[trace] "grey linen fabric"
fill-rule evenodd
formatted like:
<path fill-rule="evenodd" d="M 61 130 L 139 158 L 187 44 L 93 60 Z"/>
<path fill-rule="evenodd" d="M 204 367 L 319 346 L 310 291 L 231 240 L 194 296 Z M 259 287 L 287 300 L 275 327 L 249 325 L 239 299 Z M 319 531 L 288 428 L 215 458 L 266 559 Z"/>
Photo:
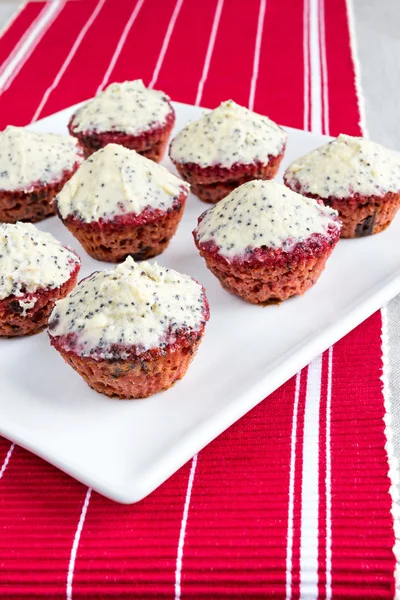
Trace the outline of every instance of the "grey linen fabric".
<path fill-rule="evenodd" d="M 400 106 L 399 102 L 400 82 L 400 7 L 399 0 L 353 0 L 354 23 L 359 62 L 366 129 L 370 138 L 390 148 L 400 151 Z M 391 410 L 391 419 L 385 421 L 392 431 L 388 446 L 392 483 L 392 497 L 395 501 L 392 510 L 395 520 L 396 545 L 395 550 L 398 563 L 396 574 L 397 597 L 400 597 L 400 533 L 399 529 L 400 519 L 400 474 L 399 470 L 400 460 L 400 295 L 389 303 L 384 314 L 384 342 L 386 357 L 386 394 Z"/>
<path fill-rule="evenodd" d="M 400 296 L 397 296 L 389 305 L 387 310 L 388 326 L 388 337 L 389 371 L 389 387 L 392 409 L 392 420 L 393 438 L 392 438 L 394 453 L 398 460 L 400 459 Z"/>
<path fill-rule="evenodd" d="M 400 151 L 400 112 L 399 103 L 400 81 L 400 4 L 398 0 L 353 0 L 354 23 L 356 38 L 356 43 L 361 71 L 361 83 L 364 100 L 367 130 L 370 138 L 389 147 Z"/>

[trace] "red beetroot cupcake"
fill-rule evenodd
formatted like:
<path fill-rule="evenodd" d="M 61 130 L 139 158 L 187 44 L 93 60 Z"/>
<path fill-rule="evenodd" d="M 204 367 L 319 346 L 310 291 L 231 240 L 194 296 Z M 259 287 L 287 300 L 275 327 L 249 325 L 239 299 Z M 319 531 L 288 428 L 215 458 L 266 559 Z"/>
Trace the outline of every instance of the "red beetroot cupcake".
<path fill-rule="evenodd" d="M 208 267 L 225 289 L 251 303 L 262 304 L 282 301 L 294 295 L 302 294 L 315 284 L 340 236 L 340 225 L 335 211 L 289 190 L 282 185 L 272 181 L 253 181 L 245 184 L 235 190 L 226 198 L 200 216 L 198 224 L 193 233 L 196 244 Z"/>
<path fill-rule="evenodd" d="M 21 336 L 36 333 L 44 328 L 56 301 L 67 295 L 75 286 L 80 267 L 80 259 L 72 250 L 61 245 L 51 234 L 39 231 L 32 224 L 19 223 L 15 224 L 0 224 L 0 336 Z"/>
<path fill-rule="evenodd" d="M 313 198 L 337 210 L 343 225 L 341 235 L 346 238 L 360 237 L 377 233 L 388 227 L 400 206 L 400 153 L 389 150 L 378 144 L 360 137 L 353 137 L 342 134 L 336 139 L 320 147 L 294 162 L 285 172 L 284 181 L 289 188 L 306 196 Z"/>
<path fill-rule="evenodd" d="M 120 145 L 110 144 L 87 159 L 55 199 L 57 212 L 67 227 L 91 256 L 98 260 L 113 262 L 123 261 L 129 254 L 136 259 L 144 259 L 156 256 L 165 249 L 176 230 L 183 212 L 189 186 L 163 167 Z"/>
<path fill-rule="evenodd" d="M 122 83 L 113 83 L 91 100 L 78 109 L 72 117 L 68 126 L 71 135 L 76 136 L 83 147 L 86 157 L 110 143 L 120 144 L 137 152 L 154 161 L 159 162 L 162 158 L 165 152 L 169 137 L 175 122 L 175 113 L 168 96 L 160 91 L 150 89 L 145 87 L 142 80 L 135 80 Z"/>
<path fill-rule="evenodd" d="M 145 262 L 137 264 L 129 256 L 125 262 L 111 270 L 96 272 L 82 281 L 70 295 L 57 303 L 49 320 L 49 332 L 51 343 L 60 353 L 66 362 L 81 375 L 89 386 L 98 392 L 121 398 L 144 398 L 170 387 L 174 382 L 184 376 L 200 344 L 209 315 L 209 308 L 204 288 L 192 278 L 161 266 Z"/>
<path fill-rule="evenodd" d="M 0 222 L 14 223 L 18 221 L 29 222 L 37 222 L 55 214 L 52 200 L 83 161 L 83 153 L 78 141 L 68 136 L 46 133 L 39 133 L 30 131 L 23 128 L 8 126 L 0 135 Z"/>
<path fill-rule="evenodd" d="M 182 178 L 191 184 L 191 191 L 203 201 L 213 203 L 217 202 L 229 194 L 232 190 L 248 181 L 256 179 L 271 179 L 276 175 L 285 150 L 287 135 L 285 131 L 267 117 L 253 112 L 230 100 L 223 103 L 213 111 L 206 113 L 199 120 L 189 124 L 176 135 L 170 146 L 170 157 Z"/>

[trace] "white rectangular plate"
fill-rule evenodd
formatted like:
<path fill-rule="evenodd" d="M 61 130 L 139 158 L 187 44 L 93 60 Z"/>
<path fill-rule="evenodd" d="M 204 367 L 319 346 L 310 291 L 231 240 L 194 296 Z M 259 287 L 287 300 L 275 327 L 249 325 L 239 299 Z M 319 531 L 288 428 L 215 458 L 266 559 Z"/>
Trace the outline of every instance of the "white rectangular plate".
<path fill-rule="evenodd" d="M 135 502 L 148 495 L 197 452 L 320 353 L 360 323 L 400 291 L 400 218 L 382 234 L 362 239 L 340 241 L 318 283 L 302 297 L 293 298 L 280 305 L 264 307 L 250 305 L 224 291 L 199 256 L 193 242 L 191 232 L 207 205 L 190 195 L 178 232 L 166 252 L 156 259 L 162 264 L 194 277 L 205 286 L 210 303 L 211 315 L 204 340 L 186 376 L 169 390 L 145 400 L 125 401 L 110 399 L 91 390 L 50 346 L 46 332 L 24 339 L 0 339 L 0 433 L 35 453 L 106 496 L 123 503 Z M 38 226 L 77 250 L 82 258 L 82 278 L 92 272 L 110 266 L 90 258 L 55 216 Z M 289 129 L 289 138 L 281 173 L 291 161 L 326 141 L 326 137 Z M 67 133 L 66 126 L 74 106 L 36 123 L 31 128 L 37 131 Z M 201 114 L 201 108 L 175 103 L 178 129 Z M 170 161 L 166 158 L 163 164 L 172 169 Z"/>

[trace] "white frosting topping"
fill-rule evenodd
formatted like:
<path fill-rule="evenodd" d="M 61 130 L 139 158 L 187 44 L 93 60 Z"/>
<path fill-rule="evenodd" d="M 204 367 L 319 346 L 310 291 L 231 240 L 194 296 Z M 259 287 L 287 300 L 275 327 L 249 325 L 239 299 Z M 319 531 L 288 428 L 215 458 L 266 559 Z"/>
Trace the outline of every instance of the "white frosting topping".
<path fill-rule="evenodd" d="M 202 167 L 220 165 L 224 167 L 231 167 L 234 163 L 245 164 L 251 164 L 258 162 L 267 163 L 269 155 L 276 156 L 282 153 L 287 137 L 286 132 L 266 116 L 259 115 L 237 104 L 232 99 L 224 102 L 216 109 L 203 115 L 200 119 L 189 124 L 177 134 L 170 146 L 170 157 L 177 163 L 194 163 Z"/>
<path fill-rule="evenodd" d="M 117 144 L 110 144 L 89 157 L 66 184 L 56 198 L 59 212 L 64 219 L 69 216 L 73 216 L 87 222 L 96 221 L 100 219 L 109 220 L 117 216 L 131 213 L 138 214 L 147 208 L 167 210 L 179 196 L 183 190 L 189 190 L 189 186 L 170 172 L 164 167 L 140 155 L 134 151 Z"/>
<path fill-rule="evenodd" d="M 21 317 L 22 316 L 26 316 L 28 311 L 36 305 L 37 299 L 34 295 L 28 300 L 21 299 L 17 301 L 22 309 Z"/>
<path fill-rule="evenodd" d="M 4 224 L 3 222 L 0 226 L 0 301 L 11 295 L 20 296 L 34 293 L 41 289 L 47 288 L 54 289 L 59 287 L 69 279 L 72 272 L 80 262 L 77 255 L 64 246 L 49 233 L 41 232 L 30 223 Z M 33 298 L 22 303 L 21 308 L 31 308 L 29 304 Z"/>
<path fill-rule="evenodd" d="M 96 359 L 109 358 L 127 358 L 127 348 L 134 346 L 139 352 L 172 344 L 178 332 L 198 330 L 205 321 L 203 291 L 201 286 L 190 277 L 154 263 L 143 262 L 137 263 L 129 257 L 114 269 L 94 273 L 88 278 L 84 280 L 65 298 L 57 302 L 49 320 L 50 335 L 54 337 L 73 335 L 75 343 L 67 339 L 63 340 L 65 349 L 72 349 L 81 356 L 91 356 Z"/>
<path fill-rule="evenodd" d="M 20 190 L 30 192 L 38 182 L 42 184 L 52 183 L 62 178 L 65 172 L 71 171 L 76 163 L 84 160 L 77 140 L 70 136 L 47 133 L 41 133 L 33 132 L 21 127 L 8 126 L 4 131 L 0 132 L 0 189 L 9 191 Z"/>
<path fill-rule="evenodd" d="M 74 115 L 72 124 L 74 131 L 121 132 L 136 135 L 154 126 L 165 124 L 167 116 L 171 113 L 172 109 L 169 103 L 170 98 L 162 92 L 144 87 L 142 79 L 120 83 L 113 83 L 76 111 Z"/>
<path fill-rule="evenodd" d="M 357 194 L 364 196 L 383 195 L 390 191 L 395 192 L 400 191 L 400 153 L 388 149 L 378 144 L 360 137 L 353 137 L 342 134 L 336 139 L 320 147 L 294 162 L 287 170 L 285 174 L 285 180 L 290 187 L 298 189 L 301 193 L 318 195 L 323 198 L 333 197 L 344 198 Z"/>
<path fill-rule="evenodd" d="M 253 180 L 237 188 L 226 197 L 204 213 L 203 218 L 195 230 L 199 243 L 214 242 L 219 248 L 219 253 L 228 258 L 244 255 L 257 248 L 291 250 L 295 244 L 308 238 L 313 234 L 326 234 L 329 226 L 339 229 L 339 224 L 332 219 L 339 214 L 332 209 L 319 204 L 313 199 L 304 197 L 274 181 Z"/>

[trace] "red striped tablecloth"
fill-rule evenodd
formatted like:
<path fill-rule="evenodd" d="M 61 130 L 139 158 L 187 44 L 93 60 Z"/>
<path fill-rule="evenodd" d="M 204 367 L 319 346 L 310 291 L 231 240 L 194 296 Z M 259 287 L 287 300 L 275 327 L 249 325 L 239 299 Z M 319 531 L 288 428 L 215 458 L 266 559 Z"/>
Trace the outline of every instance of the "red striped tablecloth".
<path fill-rule="evenodd" d="M 394 537 L 384 420 L 385 407 L 381 378 L 382 372 L 381 313 L 377 313 L 279 389 L 200 453 L 146 500 L 132 506 L 116 505 L 6 440 L 0 438 L 0 598 L 238 598 L 391 598 L 395 591 Z M 213 107 L 229 97 L 286 125 L 334 135 L 362 133 L 349 15 L 345 0 L 74 0 L 27 3 L 0 37 L 0 126 L 23 125 L 89 97 L 112 81 L 140 78 L 179 101 Z"/>

